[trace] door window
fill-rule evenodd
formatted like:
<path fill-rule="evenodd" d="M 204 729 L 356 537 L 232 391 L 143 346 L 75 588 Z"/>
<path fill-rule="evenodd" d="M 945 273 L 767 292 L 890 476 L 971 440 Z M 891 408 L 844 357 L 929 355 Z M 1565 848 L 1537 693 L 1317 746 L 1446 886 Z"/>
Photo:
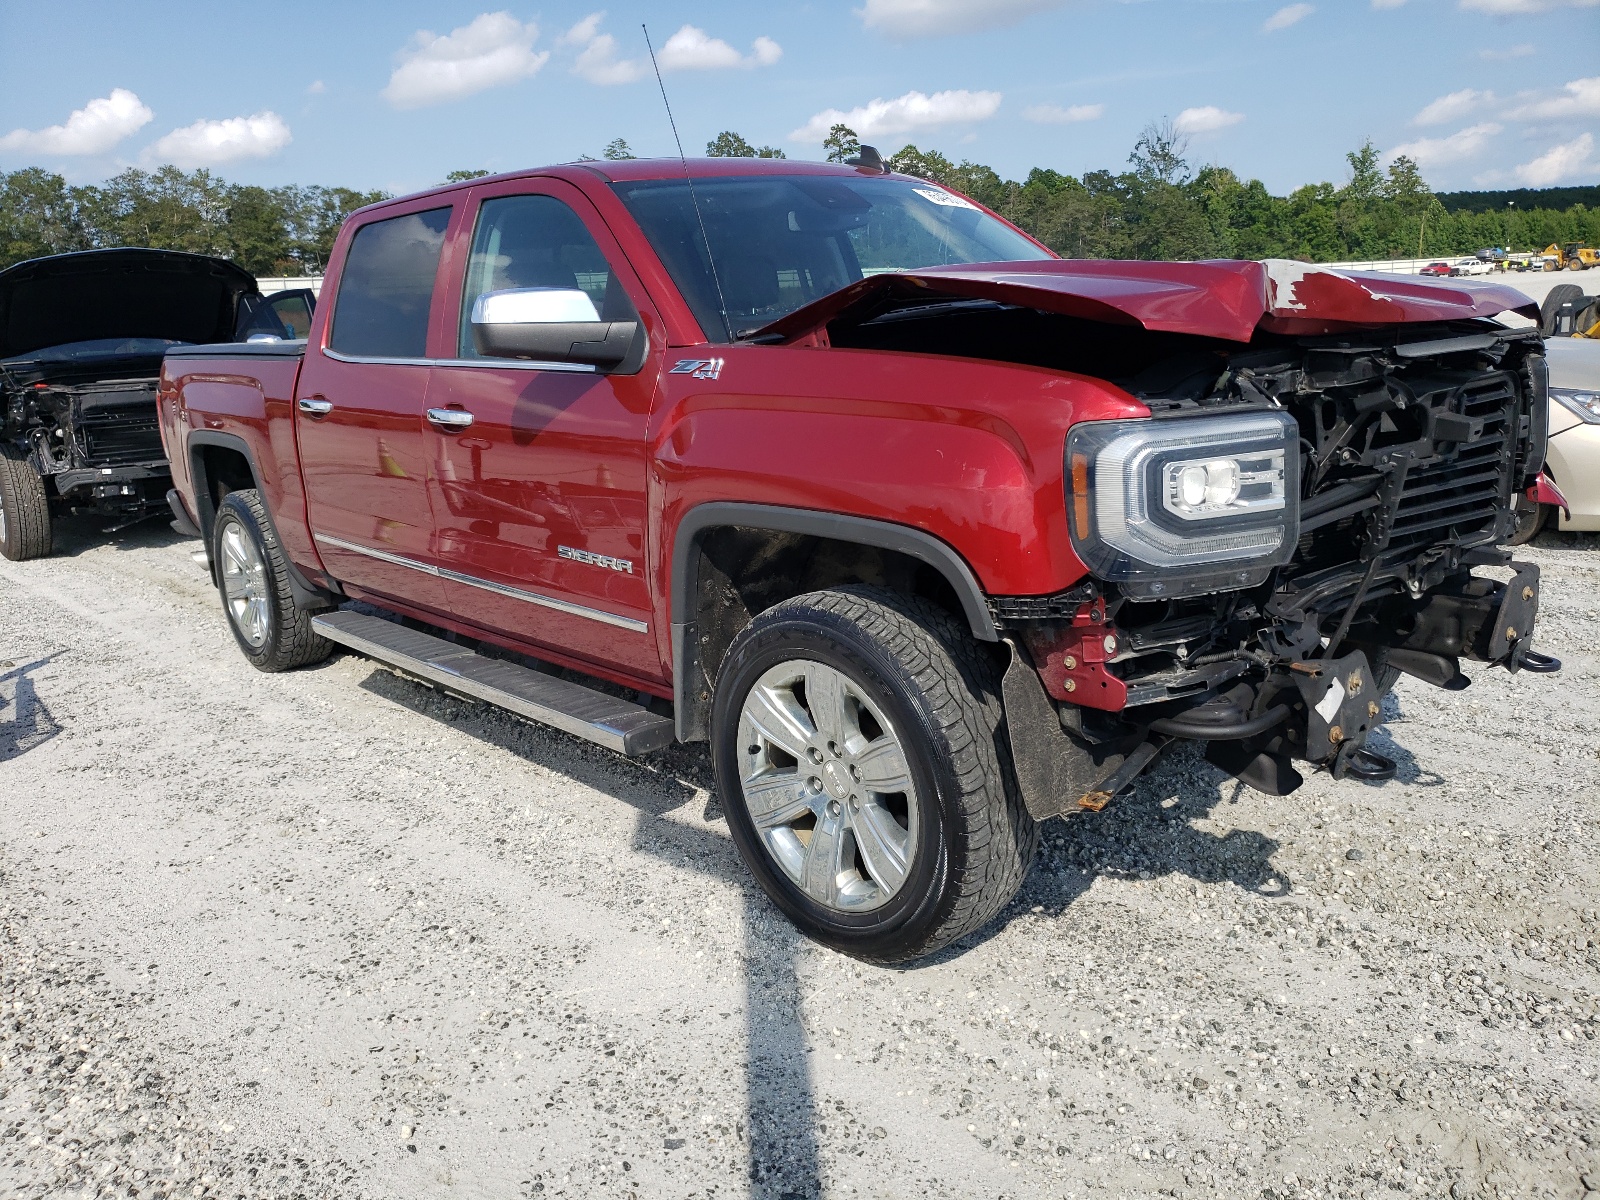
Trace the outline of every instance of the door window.
<path fill-rule="evenodd" d="M 602 321 L 636 320 L 637 314 L 615 277 L 597 243 L 576 213 L 559 199 L 539 194 L 485 199 L 480 208 L 467 269 L 459 333 L 459 356 L 464 359 L 481 358 L 473 342 L 470 320 L 475 300 L 485 292 L 521 288 L 578 288 L 588 295 Z"/>
<path fill-rule="evenodd" d="M 330 348 L 352 356 L 387 358 L 425 358 L 430 304 L 451 209 L 440 208 L 374 222 L 361 227 L 353 237 L 341 276 L 334 312 Z"/>

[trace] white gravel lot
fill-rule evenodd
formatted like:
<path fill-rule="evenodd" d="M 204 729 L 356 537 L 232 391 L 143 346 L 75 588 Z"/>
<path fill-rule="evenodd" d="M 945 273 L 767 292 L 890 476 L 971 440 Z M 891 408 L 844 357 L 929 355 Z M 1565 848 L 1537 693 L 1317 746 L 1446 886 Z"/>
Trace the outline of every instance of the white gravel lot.
<path fill-rule="evenodd" d="M 155 524 L 108 538 L 77 522 L 57 559 L 0 566 L 0 1196 L 941 1197 L 1579 1197 L 1600 1183 L 1597 1007 L 1600 538 L 1547 533 L 1528 553 L 1547 573 L 1539 643 L 1567 663 L 1554 678 L 1475 669 L 1472 690 L 1451 695 L 1403 680 L 1379 745 L 1403 764 L 1402 779 L 1381 788 L 1314 776 L 1294 797 L 1268 799 L 1181 755 L 1101 814 L 1053 823 L 1021 898 L 989 933 L 909 970 L 872 969 L 798 939 L 746 878 L 709 796 L 705 756 L 679 749 L 639 764 L 437 694 L 348 656 L 300 673 L 264 677 L 243 662 L 188 543 Z"/>

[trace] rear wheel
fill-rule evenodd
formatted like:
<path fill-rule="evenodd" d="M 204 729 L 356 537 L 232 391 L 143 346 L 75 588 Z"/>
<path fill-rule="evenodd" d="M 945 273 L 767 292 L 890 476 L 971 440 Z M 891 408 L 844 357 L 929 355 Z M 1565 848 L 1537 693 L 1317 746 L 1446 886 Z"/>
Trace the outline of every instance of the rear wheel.
<path fill-rule="evenodd" d="M 48 556 L 53 551 L 53 541 L 49 503 L 43 480 L 21 448 L 4 442 L 0 447 L 0 554 L 13 561 L 21 561 Z"/>
<path fill-rule="evenodd" d="M 997 670 L 963 625 L 926 602 L 880 589 L 850 587 L 802 595 L 760 614 L 734 641 L 721 667 L 713 711 L 713 753 L 719 788 L 731 833 L 748 867 L 777 906 L 808 935 L 843 952 L 875 962 L 902 961 L 930 953 L 988 923 L 1018 891 L 1037 846 L 1038 832 L 1016 788 L 1003 732 Z"/>
<path fill-rule="evenodd" d="M 225 613 L 240 649 L 256 668 L 270 673 L 323 661 L 332 652 L 333 644 L 313 631 L 311 619 L 325 608 L 308 609 L 296 603 L 287 562 L 258 492 L 252 489 L 230 492 L 220 505 L 213 531 L 213 557 Z"/>

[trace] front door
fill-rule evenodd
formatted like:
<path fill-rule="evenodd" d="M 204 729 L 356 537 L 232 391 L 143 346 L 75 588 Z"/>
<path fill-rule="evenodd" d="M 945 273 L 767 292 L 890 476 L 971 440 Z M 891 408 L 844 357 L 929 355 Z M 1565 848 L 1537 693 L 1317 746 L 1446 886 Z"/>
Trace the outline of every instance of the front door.
<path fill-rule="evenodd" d="M 641 371 L 608 375 L 589 368 L 480 357 L 469 325 L 473 302 L 485 292 L 514 288 L 581 288 L 603 321 L 635 318 L 644 295 L 598 217 L 575 188 L 553 181 L 516 181 L 473 193 L 478 208 L 472 225 L 456 332 L 456 359 L 436 364 L 429 408 L 458 414 L 434 421 L 432 482 L 438 554 L 451 611 L 464 620 L 561 654 L 641 678 L 661 679 L 645 572 L 645 436 L 660 351 L 653 349 Z"/>
<path fill-rule="evenodd" d="M 330 325 L 320 344 L 308 344 L 297 397 L 296 427 L 311 526 L 320 556 L 331 575 L 348 586 L 436 610 L 446 603 L 432 554 L 433 519 L 427 485 L 431 447 L 423 434 L 432 368 L 426 357 L 431 304 L 451 209 L 436 207 L 371 222 L 356 230 L 338 277 Z"/>

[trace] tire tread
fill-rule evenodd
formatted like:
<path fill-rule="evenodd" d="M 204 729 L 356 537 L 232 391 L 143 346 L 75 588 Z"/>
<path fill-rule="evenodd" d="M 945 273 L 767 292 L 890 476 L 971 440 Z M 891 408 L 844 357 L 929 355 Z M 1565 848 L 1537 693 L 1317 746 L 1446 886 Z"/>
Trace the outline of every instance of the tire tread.
<path fill-rule="evenodd" d="M 42 479 L 20 447 L 9 443 L 0 443 L 0 503 L 5 506 L 7 534 L 0 552 L 13 561 L 24 561 L 48 556 L 54 547 L 49 500 Z"/>

